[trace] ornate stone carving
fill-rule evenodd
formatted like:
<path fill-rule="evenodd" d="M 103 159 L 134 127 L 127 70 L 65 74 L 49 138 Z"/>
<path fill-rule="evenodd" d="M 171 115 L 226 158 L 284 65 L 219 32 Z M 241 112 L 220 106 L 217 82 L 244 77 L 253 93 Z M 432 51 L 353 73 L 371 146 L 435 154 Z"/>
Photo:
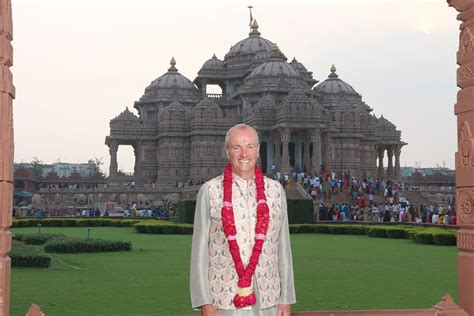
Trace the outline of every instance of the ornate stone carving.
<path fill-rule="evenodd" d="M 466 66 L 462 66 L 458 68 L 457 75 L 457 84 L 461 86 L 470 81 L 474 79 L 474 72 L 471 66 L 467 65 Z"/>
<path fill-rule="evenodd" d="M 459 218 L 459 222 L 462 226 L 462 224 L 474 224 L 474 216 L 473 212 L 474 204 L 474 189 L 466 189 L 458 188 L 456 193 L 457 195 L 457 211 Z"/>
<path fill-rule="evenodd" d="M 468 27 L 467 27 L 462 30 L 460 38 L 460 43 L 459 52 L 461 57 L 464 57 L 469 54 L 472 54 L 474 50 L 473 43 L 474 37 L 471 31 Z"/>
<path fill-rule="evenodd" d="M 458 232 L 457 237 L 457 245 L 459 249 L 467 251 L 474 251 L 474 236 L 473 234 L 466 231 L 460 231 Z"/>
<path fill-rule="evenodd" d="M 474 141 L 470 129 L 468 121 L 464 121 L 461 126 L 458 138 L 459 139 L 458 144 L 458 151 L 456 155 L 457 168 L 465 168 L 469 167 L 474 166 L 473 147 Z"/>

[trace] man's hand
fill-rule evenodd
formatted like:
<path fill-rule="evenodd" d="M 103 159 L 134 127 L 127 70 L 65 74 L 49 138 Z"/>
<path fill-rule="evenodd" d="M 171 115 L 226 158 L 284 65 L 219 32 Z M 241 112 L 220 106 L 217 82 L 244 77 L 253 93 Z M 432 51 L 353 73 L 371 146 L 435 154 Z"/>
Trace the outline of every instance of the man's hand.
<path fill-rule="evenodd" d="M 217 310 L 214 305 L 211 304 L 201 305 L 201 315 L 204 316 L 219 316 L 219 314 Z"/>
<path fill-rule="evenodd" d="M 279 304 L 278 307 L 277 312 L 277 316 L 291 316 L 291 305 L 289 304 Z"/>

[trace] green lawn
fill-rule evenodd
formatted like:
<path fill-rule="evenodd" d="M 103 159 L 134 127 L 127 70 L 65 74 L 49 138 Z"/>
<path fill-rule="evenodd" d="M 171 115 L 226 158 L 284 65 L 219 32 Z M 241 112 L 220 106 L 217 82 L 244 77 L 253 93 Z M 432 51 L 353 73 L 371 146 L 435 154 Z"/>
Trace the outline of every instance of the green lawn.
<path fill-rule="evenodd" d="M 132 228 L 117 228 L 100 227 L 91 229 L 91 237 L 120 240 L 131 240 L 134 248 L 132 252 L 90 254 L 55 254 L 54 270 L 14 268 L 12 274 L 11 301 L 11 315 L 24 315 L 31 303 L 38 303 L 48 316 L 63 315 L 199 315 L 190 309 L 188 281 L 191 235 L 152 235 L 135 233 Z M 456 247 L 448 247 L 414 244 L 407 240 L 372 238 L 361 236 L 310 234 L 291 235 L 295 273 L 296 290 L 298 302 L 293 310 L 375 309 L 406 308 L 429 308 L 440 300 L 443 294 L 450 292 L 457 298 Z M 41 232 L 62 233 L 72 236 L 87 236 L 87 228 L 54 228 L 44 227 Z M 13 232 L 37 232 L 37 228 L 14 228 Z"/>

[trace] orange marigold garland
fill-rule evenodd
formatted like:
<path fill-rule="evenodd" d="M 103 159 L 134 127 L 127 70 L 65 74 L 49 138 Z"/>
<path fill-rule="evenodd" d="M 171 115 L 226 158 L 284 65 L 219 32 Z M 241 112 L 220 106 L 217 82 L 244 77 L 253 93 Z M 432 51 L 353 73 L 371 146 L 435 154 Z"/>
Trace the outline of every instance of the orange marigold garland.
<path fill-rule="evenodd" d="M 223 206 L 221 211 L 222 217 L 223 230 L 228 242 L 230 252 L 233 259 L 236 271 L 239 278 L 238 283 L 238 292 L 235 296 L 233 302 L 236 307 L 240 308 L 252 305 L 256 303 L 256 296 L 252 289 L 252 277 L 258 263 L 269 224 L 269 211 L 264 190 L 264 180 L 263 173 L 257 165 L 255 168 L 255 176 L 257 209 L 257 219 L 255 229 L 255 242 L 249 262 L 245 268 L 240 253 L 239 246 L 236 239 L 237 230 L 236 229 L 232 204 L 232 174 L 231 163 L 225 167 L 223 185 L 224 185 Z"/>

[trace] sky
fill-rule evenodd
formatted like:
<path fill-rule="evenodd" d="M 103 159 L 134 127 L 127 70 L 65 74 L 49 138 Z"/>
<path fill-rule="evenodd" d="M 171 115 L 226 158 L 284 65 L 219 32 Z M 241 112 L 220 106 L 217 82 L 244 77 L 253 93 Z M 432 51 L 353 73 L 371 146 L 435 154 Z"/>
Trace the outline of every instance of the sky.
<path fill-rule="evenodd" d="M 443 0 L 371 0 L 241 1 L 75 0 L 12 0 L 14 31 L 14 64 L 12 68 L 16 93 L 14 104 L 15 162 L 29 162 L 35 157 L 45 162 L 85 162 L 92 158 L 102 158 L 107 172 L 109 164 L 109 153 L 104 141 L 109 132 L 109 121 L 129 106 L 132 111 L 134 102 L 142 96 L 146 87 L 155 79 L 167 71 L 172 56 L 180 73 L 193 81 L 204 62 L 215 54 L 222 60 L 232 45 L 249 36 L 249 3 L 253 6 L 253 17 L 257 19 L 261 36 L 277 44 L 290 61 L 294 56 L 312 72 L 315 79 L 322 81 L 327 78 L 331 65 L 335 64 L 339 78 L 352 85 L 378 117 L 382 114 L 402 131 L 402 140 L 409 144 L 402 149 L 401 166 L 444 167 L 454 168 L 454 153 L 456 149 L 456 124 L 453 107 L 456 101 L 456 55 L 459 33 L 459 24 L 456 11 Z M 118 154 L 119 170 L 133 171 L 133 148 L 121 145 Z"/>

